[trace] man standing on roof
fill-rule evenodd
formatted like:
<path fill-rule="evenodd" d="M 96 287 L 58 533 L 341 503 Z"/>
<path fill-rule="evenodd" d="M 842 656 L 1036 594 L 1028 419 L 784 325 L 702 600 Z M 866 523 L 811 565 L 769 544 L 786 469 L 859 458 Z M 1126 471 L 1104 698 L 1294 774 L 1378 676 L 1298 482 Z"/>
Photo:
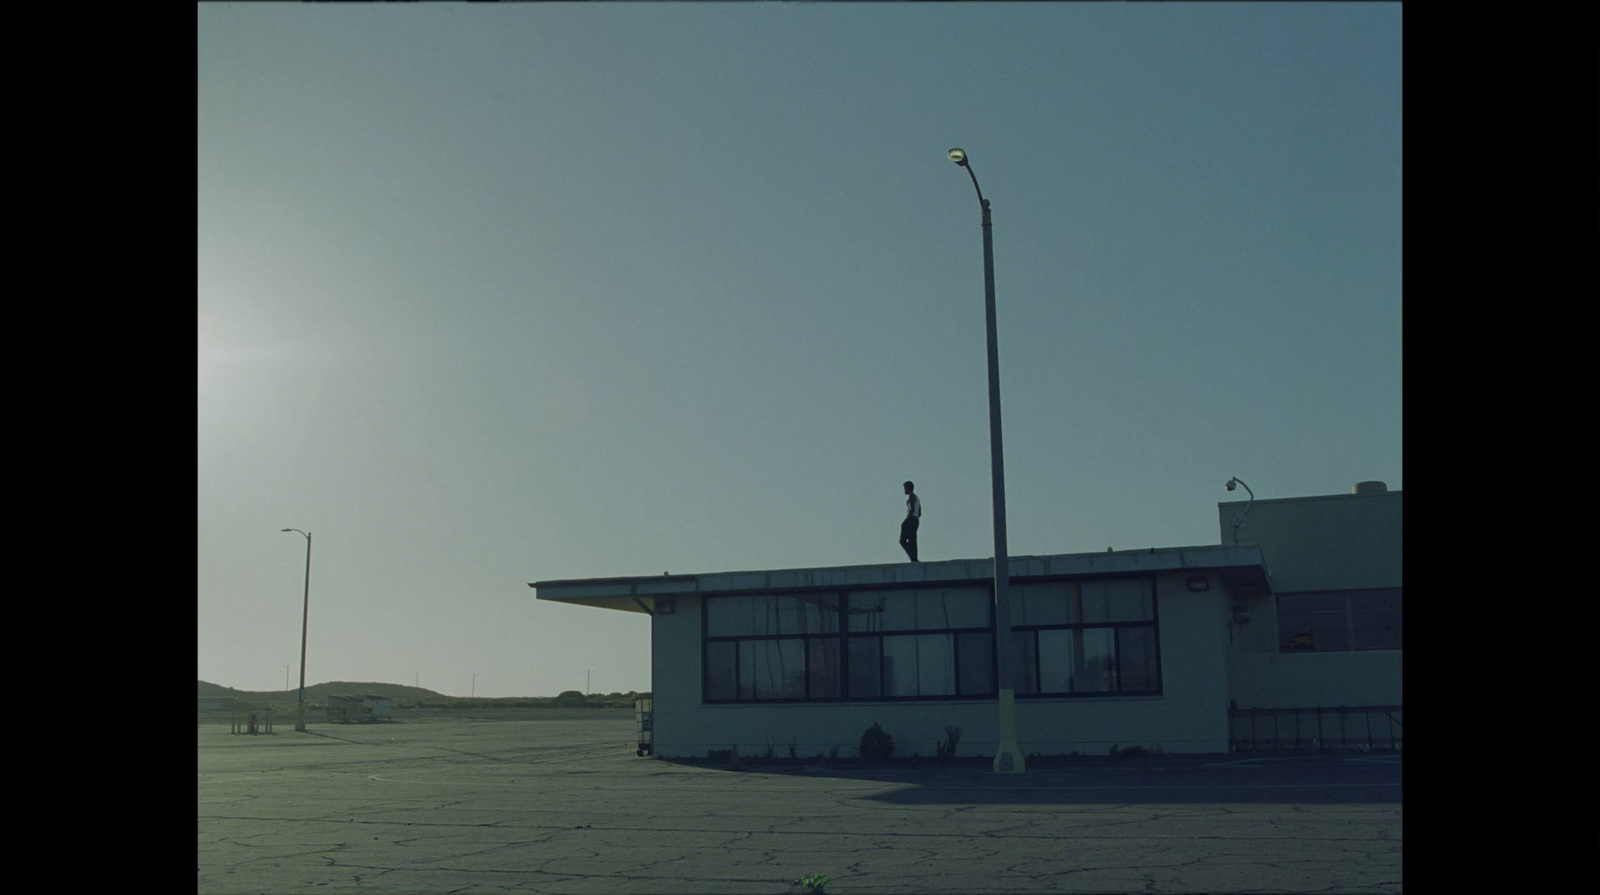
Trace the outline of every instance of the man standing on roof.
<path fill-rule="evenodd" d="M 901 526 L 901 533 L 899 543 L 909 556 L 910 561 L 918 562 L 918 554 L 917 535 L 922 510 L 920 499 L 914 492 L 914 483 L 906 480 L 903 484 L 904 492 L 907 496 L 906 504 L 907 508 L 907 515 Z"/>

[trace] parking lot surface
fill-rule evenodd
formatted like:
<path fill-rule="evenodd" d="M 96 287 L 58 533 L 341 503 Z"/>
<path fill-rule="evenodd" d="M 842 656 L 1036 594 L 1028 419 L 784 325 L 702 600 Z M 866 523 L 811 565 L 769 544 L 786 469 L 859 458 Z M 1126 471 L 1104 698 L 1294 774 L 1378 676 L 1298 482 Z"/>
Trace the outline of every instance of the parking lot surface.
<path fill-rule="evenodd" d="M 227 724 L 201 723 L 198 733 L 198 892 L 207 894 L 328 892 L 801 893 L 795 879 L 822 873 L 829 895 L 862 892 L 1300 893 L 1401 891 L 1401 760 L 1398 754 L 1096 758 L 1034 761 L 1024 775 L 996 775 L 981 761 L 864 766 L 854 761 L 763 760 L 678 762 L 637 757 L 631 720 L 572 720 L 530 712 L 526 721 L 420 717 L 369 725 L 310 724 L 306 733 L 280 722 L 272 735 L 234 735 Z"/>

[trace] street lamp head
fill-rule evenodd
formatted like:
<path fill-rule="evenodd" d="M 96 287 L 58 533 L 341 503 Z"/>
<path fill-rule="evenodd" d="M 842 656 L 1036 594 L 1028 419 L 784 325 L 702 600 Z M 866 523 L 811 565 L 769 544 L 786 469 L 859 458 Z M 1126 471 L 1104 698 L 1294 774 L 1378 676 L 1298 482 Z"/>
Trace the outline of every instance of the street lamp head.
<path fill-rule="evenodd" d="M 948 158 L 953 162 L 961 166 L 967 166 L 967 159 L 964 150 L 957 148 L 953 148 L 947 151 Z"/>

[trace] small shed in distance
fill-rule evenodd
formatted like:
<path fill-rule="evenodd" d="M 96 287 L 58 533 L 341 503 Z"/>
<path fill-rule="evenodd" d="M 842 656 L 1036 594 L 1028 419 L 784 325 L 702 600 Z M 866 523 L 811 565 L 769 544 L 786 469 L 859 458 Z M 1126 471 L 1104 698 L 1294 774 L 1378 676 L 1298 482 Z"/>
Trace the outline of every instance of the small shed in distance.
<path fill-rule="evenodd" d="M 371 695 L 331 694 L 327 698 L 327 718 L 329 722 L 359 722 L 392 721 L 392 700 L 387 696 Z"/>

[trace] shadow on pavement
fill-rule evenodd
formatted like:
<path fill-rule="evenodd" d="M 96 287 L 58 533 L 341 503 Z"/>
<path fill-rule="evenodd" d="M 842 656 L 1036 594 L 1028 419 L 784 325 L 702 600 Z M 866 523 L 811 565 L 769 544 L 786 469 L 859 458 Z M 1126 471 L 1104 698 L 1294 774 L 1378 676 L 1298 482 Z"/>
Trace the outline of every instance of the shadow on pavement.
<path fill-rule="evenodd" d="M 1151 756 L 1123 759 L 1104 757 L 1047 758 L 1030 760 L 1025 774 L 995 774 L 989 759 L 958 759 L 943 763 L 930 760 L 868 764 L 855 760 L 744 760 L 738 770 L 730 769 L 726 760 L 664 760 L 674 764 L 720 770 L 730 774 L 791 776 L 879 782 L 892 788 L 861 798 L 893 805 L 980 804 L 1397 804 L 1402 801 L 1401 762 L 1397 753 L 1272 756 Z"/>

